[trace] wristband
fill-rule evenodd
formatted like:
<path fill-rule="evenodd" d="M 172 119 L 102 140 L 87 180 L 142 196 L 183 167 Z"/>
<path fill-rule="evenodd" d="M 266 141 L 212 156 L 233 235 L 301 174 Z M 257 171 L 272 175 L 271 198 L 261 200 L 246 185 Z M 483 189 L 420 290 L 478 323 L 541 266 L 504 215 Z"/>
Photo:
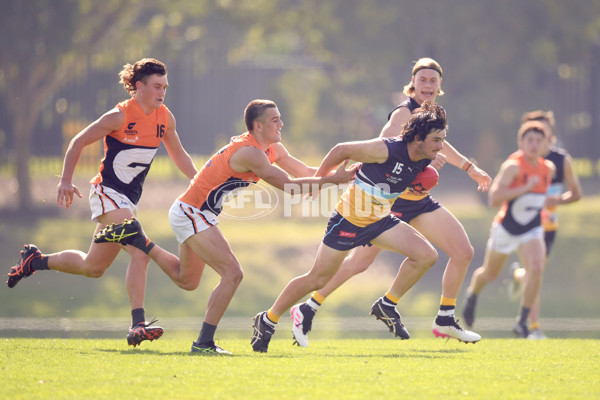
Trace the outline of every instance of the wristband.
<path fill-rule="evenodd" d="M 462 169 L 468 172 L 469 168 L 473 165 L 472 162 L 468 161 L 466 161 L 464 165 L 463 164 Z"/>

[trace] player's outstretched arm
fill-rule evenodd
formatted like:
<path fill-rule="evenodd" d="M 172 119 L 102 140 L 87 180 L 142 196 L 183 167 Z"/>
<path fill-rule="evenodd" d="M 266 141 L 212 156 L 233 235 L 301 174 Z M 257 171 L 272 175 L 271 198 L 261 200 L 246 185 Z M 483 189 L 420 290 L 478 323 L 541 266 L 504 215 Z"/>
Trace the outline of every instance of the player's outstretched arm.
<path fill-rule="evenodd" d="M 371 140 L 348 142 L 338 144 L 332 148 L 322 161 L 320 166 L 315 175 L 322 177 L 326 176 L 345 160 L 352 160 L 361 163 L 382 163 L 386 161 L 389 155 L 387 147 L 384 141 L 378 138 Z"/>
<path fill-rule="evenodd" d="M 489 191 L 492 180 L 490 176 L 485 171 L 478 167 L 470 161 L 448 142 L 446 141 L 441 152 L 446 157 L 446 161 L 456 167 L 465 170 L 468 174 L 470 178 L 477 182 L 479 191 L 485 192 Z M 435 166 L 432 161 L 432 165 Z"/>
<path fill-rule="evenodd" d="M 293 177 L 307 177 L 314 176 L 315 172 L 317 171 L 317 167 L 311 167 L 307 165 L 302 161 L 298 159 L 291 155 L 282 143 L 275 143 L 273 147 L 275 151 L 276 155 L 275 163 L 290 175 Z"/>
<path fill-rule="evenodd" d="M 317 189 L 327 184 L 341 184 L 346 183 L 354 178 L 356 167 L 352 167 L 346 170 L 347 160 L 344 161 L 334 174 L 321 177 L 310 177 L 292 178 L 281 168 L 270 163 L 265 153 L 256 147 L 247 146 L 236 151 L 230 158 L 230 165 L 236 172 L 253 172 L 266 182 L 279 189 L 293 195 L 298 194 L 309 194 L 312 190 Z"/>

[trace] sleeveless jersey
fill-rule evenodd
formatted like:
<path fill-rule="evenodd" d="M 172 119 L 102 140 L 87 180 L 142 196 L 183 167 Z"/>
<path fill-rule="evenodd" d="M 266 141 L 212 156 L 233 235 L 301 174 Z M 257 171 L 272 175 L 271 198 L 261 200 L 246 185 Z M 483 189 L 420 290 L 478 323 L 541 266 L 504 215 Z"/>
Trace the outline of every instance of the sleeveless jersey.
<path fill-rule="evenodd" d="M 391 207 L 394 202 L 409 186 L 418 174 L 432 161 L 427 158 L 416 162 L 410 160 L 408 152 L 407 143 L 399 137 L 392 138 L 381 138 L 387 146 L 389 154 L 388 158 L 383 164 L 373 163 L 363 163 L 355 179 L 342 195 L 336 207 L 339 214 L 356 226 L 365 227 L 381 219 L 390 214 Z"/>
<path fill-rule="evenodd" d="M 126 196 L 132 203 L 137 204 L 141 196 L 143 184 L 157 150 L 168 127 L 169 119 L 169 110 L 164 104 L 147 115 L 133 97 L 116 105 L 124 114 L 124 123 L 120 128 L 112 132 L 104 138 L 104 157 L 101 162 L 99 173 L 89 181 L 93 184 L 100 184 L 113 189 Z"/>
<path fill-rule="evenodd" d="M 421 200 L 429 195 L 429 190 L 420 190 L 420 188 L 415 188 L 409 187 L 409 189 L 403 192 L 398 198 L 411 201 L 417 201 Z M 402 102 L 391 111 L 388 116 L 388 121 L 394 112 L 402 107 L 406 107 L 412 114 L 414 110 L 420 107 L 419 103 L 411 97 L 409 97 Z"/>
<path fill-rule="evenodd" d="M 511 188 L 523 185 L 527 182 L 528 178 L 535 175 L 539 176 L 539 182 L 528 192 L 509 201 L 505 201 L 502 207 L 495 217 L 495 221 L 499 222 L 511 235 L 519 235 L 527 232 L 532 229 L 541 225 L 541 211 L 544 206 L 547 191 L 552 178 L 552 171 L 543 158 L 539 157 L 536 165 L 530 164 L 524 157 L 523 153 L 519 150 L 508 157 L 519 164 L 520 172 L 510 185 Z"/>
<path fill-rule="evenodd" d="M 180 196 L 179 200 L 203 210 L 207 210 L 217 215 L 221 213 L 224 196 L 236 189 L 244 188 L 261 180 L 253 171 L 240 173 L 233 170 L 229 164 L 229 160 L 234 153 L 242 147 L 249 146 L 260 148 L 257 141 L 251 133 L 247 133 L 231 138 L 230 142 L 211 157 L 194 177 L 185 193 Z M 265 153 L 272 164 L 275 161 L 276 155 L 272 144 Z"/>
<path fill-rule="evenodd" d="M 400 108 L 404 107 L 408 108 L 412 115 L 415 109 L 419 108 L 420 106 L 417 101 L 412 98 L 413 97 L 408 97 L 408 98 L 395 107 L 388 115 L 388 121 L 390 120 L 393 113 Z"/>
<path fill-rule="evenodd" d="M 564 161 L 567 154 L 566 150 L 559 148 L 552 148 L 549 154 L 545 158 L 553 162 L 556 168 L 556 171 L 547 193 L 548 197 L 560 197 L 564 189 Z M 542 211 L 542 224 L 545 231 L 556 231 L 558 227 L 558 219 L 557 206 L 553 206 L 551 207 L 545 207 Z"/>

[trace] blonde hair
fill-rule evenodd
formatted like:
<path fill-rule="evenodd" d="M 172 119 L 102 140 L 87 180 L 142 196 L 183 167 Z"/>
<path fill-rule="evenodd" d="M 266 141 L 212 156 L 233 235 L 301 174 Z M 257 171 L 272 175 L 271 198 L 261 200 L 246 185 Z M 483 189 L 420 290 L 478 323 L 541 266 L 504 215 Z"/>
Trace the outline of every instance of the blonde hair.
<path fill-rule="evenodd" d="M 410 97 L 414 94 L 415 88 L 413 83 L 413 79 L 418 71 L 425 69 L 430 69 L 434 70 L 439 73 L 441 79 L 443 72 L 442 68 L 438 62 L 431 58 L 421 58 L 415 62 L 412 71 L 412 75 L 411 79 L 408 84 L 404 86 L 403 91 L 405 95 Z M 445 92 L 440 88 L 438 92 L 438 95 L 442 96 Z"/>

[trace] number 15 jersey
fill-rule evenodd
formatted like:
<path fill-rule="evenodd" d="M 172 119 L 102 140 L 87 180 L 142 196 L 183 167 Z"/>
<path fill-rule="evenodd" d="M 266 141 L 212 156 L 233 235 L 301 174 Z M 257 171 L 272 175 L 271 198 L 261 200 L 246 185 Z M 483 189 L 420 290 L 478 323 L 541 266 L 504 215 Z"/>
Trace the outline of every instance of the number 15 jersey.
<path fill-rule="evenodd" d="M 169 117 L 169 109 L 163 104 L 149 114 L 145 113 L 135 99 L 131 98 L 116 105 L 124 114 L 124 122 L 120 128 L 112 132 L 104 138 L 104 157 L 101 161 L 100 172 L 89 182 L 93 184 L 100 184 L 113 189 L 126 196 L 132 203 L 137 204 L 141 196 L 143 184 L 157 150 L 168 127 Z"/>

